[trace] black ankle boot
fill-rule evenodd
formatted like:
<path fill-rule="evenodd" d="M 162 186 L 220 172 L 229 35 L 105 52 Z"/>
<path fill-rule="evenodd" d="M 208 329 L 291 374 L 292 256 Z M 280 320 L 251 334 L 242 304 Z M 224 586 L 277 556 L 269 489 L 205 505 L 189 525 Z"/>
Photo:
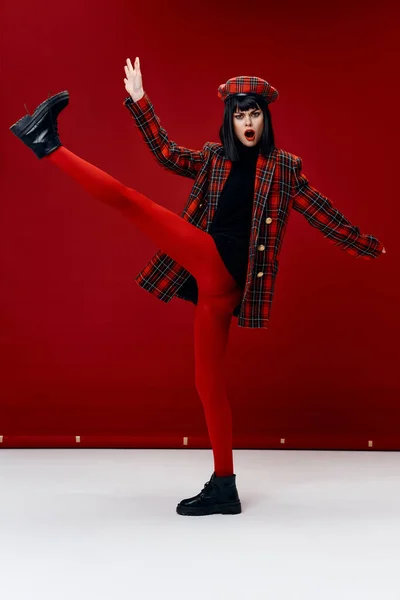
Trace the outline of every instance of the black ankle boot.
<path fill-rule="evenodd" d="M 26 115 L 9 128 L 11 131 L 34 152 L 39 159 L 43 158 L 53 152 L 62 145 L 59 139 L 58 130 L 57 118 L 60 112 L 68 105 L 69 99 L 69 95 L 68 91 L 63 91 L 49 98 L 43 102 L 37 107 L 32 116 Z"/>
<path fill-rule="evenodd" d="M 203 489 L 197 496 L 183 500 L 177 505 L 177 513 L 181 515 L 188 515 L 195 516 L 215 514 L 236 514 L 241 513 L 241 504 L 236 487 L 236 475 L 220 477 L 216 476 L 214 471 L 211 477 L 210 481 L 206 483 Z"/>

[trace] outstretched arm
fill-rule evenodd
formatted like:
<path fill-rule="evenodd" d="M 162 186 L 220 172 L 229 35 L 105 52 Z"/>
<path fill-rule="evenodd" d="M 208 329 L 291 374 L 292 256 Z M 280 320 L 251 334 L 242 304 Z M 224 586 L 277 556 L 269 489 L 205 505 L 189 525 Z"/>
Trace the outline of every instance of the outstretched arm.
<path fill-rule="evenodd" d="M 145 142 L 158 162 L 164 167 L 186 177 L 194 179 L 206 160 L 208 151 L 206 143 L 201 150 L 194 150 L 177 145 L 174 141 L 169 140 L 167 132 L 161 125 L 160 120 L 155 113 L 150 99 L 143 89 L 139 58 L 136 58 L 134 69 L 129 58 L 127 64 L 124 68 L 126 77 L 124 80 L 125 88 L 130 95 L 125 99 L 124 104 L 128 109 L 141 133 Z"/>
<path fill-rule="evenodd" d="M 331 201 L 310 185 L 307 178 L 302 172 L 302 159 L 297 157 L 293 170 L 293 185 L 292 190 L 293 208 L 303 214 L 312 226 L 318 228 L 331 243 L 340 247 L 351 255 L 369 260 L 377 257 L 386 251 L 381 242 L 371 235 L 361 233 L 358 227 L 351 224 L 344 215 L 336 209 Z"/>

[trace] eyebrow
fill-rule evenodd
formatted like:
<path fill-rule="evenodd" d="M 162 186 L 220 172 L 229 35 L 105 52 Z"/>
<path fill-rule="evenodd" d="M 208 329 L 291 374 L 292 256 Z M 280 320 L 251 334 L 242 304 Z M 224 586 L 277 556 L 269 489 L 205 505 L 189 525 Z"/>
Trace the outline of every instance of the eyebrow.
<path fill-rule="evenodd" d="M 258 111 L 261 109 L 257 108 L 252 108 L 254 109 L 249 109 L 250 112 Z M 233 112 L 237 113 L 241 113 L 244 114 L 242 113 L 247 112 L 245 111 L 236 110 Z"/>

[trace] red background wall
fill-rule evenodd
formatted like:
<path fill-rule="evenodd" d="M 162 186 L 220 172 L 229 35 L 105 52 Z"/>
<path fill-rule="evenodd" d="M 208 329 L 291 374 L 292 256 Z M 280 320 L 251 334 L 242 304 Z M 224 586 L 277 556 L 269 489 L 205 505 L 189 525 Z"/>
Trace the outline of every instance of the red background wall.
<path fill-rule="evenodd" d="M 186 435 L 189 447 L 209 445 L 202 407 L 195 388 L 192 337 L 193 305 L 176 298 L 166 305 L 139 288 L 133 278 L 159 248 L 117 213 L 93 199 L 54 166 L 38 159 L 7 130 L 14 122 L 51 94 L 68 88 L 71 100 L 60 119 L 60 139 L 69 149 L 179 214 L 183 208 L 193 182 L 162 169 L 150 154 L 122 103 L 126 95 L 123 82 L 125 60 L 140 55 L 144 87 L 172 141 L 198 149 L 208 140 L 217 141 L 224 108 L 217 96 L 217 86 L 235 75 L 256 75 L 272 82 L 281 96 L 271 108 L 277 145 L 300 156 L 310 183 L 324 194 L 364 233 L 372 233 L 384 243 L 388 253 L 372 261 L 358 260 L 331 244 L 293 210 L 283 246 L 269 330 L 242 329 L 234 318 L 228 354 L 231 377 L 228 388 L 233 409 L 235 447 L 282 447 L 282 437 L 287 447 L 360 448 L 400 448 L 399 339 L 399 292 L 398 95 L 395 87 L 399 53 L 397 24 L 400 10 L 387 2 L 342 2 L 324 6 L 290 1 L 249 5 L 239 2 L 116 2 L 72 0 L 62 5 L 44 0 L 40 5 L 6 0 L 2 4 L 2 80 L 1 141 L 2 189 L 0 234 L 1 254 L 1 383 L 0 428 L 4 446 L 75 444 L 75 435 L 81 435 L 81 444 L 180 447 Z"/>

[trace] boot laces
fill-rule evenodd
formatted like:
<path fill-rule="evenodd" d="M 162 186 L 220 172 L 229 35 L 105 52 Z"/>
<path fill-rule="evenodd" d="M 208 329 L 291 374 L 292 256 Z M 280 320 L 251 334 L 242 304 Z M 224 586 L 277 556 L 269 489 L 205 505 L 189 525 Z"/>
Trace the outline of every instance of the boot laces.
<path fill-rule="evenodd" d="M 59 136 L 58 127 L 58 123 L 57 118 L 53 119 L 52 113 L 50 107 L 49 112 L 50 116 L 54 130 L 57 136 Z M 27 107 L 26 103 L 24 103 L 24 107 L 28 115 L 31 116 Z M 51 95 L 51 92 L 48 92 L 48 96 L 47 99 L 49 99 Z"/>
<path fill-rule="evenodd" d="M 59 136 L 58 127 L 58 123 L 57 118 L 53 119 L 52 112 L 51 108 L 50 107 L 49 112 L 53 128 L 57 137 Z M 51 92 L 48 92 L 48 100 L 51 96 Z"/>
<path fill-rule="evenodd" d="M 213 485 L 213 479 L 210 479 L 209 481 L 205 483 L 203 489 L 202 488 L 202 493 L 206 491 L 207 489 Z"/>

